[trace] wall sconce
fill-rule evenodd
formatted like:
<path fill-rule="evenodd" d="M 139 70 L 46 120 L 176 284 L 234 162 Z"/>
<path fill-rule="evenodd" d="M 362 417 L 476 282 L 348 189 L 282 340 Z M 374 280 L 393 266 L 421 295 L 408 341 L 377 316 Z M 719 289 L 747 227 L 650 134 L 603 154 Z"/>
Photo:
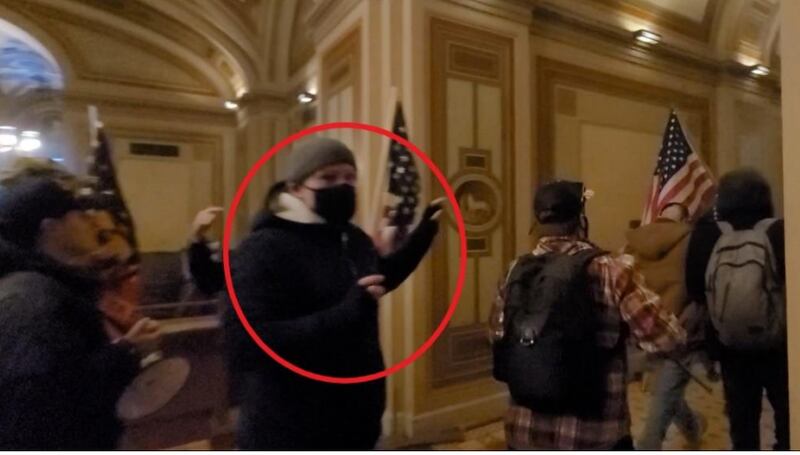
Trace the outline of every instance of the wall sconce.
<path fill-rule="evenodd" d="M 41 148 L 42 144 L 40 137 L 40 133 L 36 131 L 28 130 L 23 131 L 17 135 L 17 128 L 10 126 L 0 126 L 0 153 L 5 153 L 11 151 L 26 153 L 31 153 Z"/>
<path fill-rule="evenodd" d="M 660 43 L 662 38 L 660 34 L 645 29 L 641 29 L 633 33 L 634 39 L 639 42 L 644 44 L 653 45 Z"/>
<path fill-rule="evenodd" d="M 230 100 L 228 100 L 224 102 L 224 107 L 229 110 L 237 110 L 239 107 L 238 103 L 235 102 Z"/>
<path fill-rule="evenodd" d="M 307 91 L 302 91 L 304 92 L 300 92 L 297 96 L 298 101 L 302 104 L 308 104 L 312 102 L 316 99 L 316 95 L 313 94 Z"/>
<path fill-rule="evenodd" d="M 755 65 L 750 67 L 750 74 L 757 77 L 761 76 L 765 76 L 769 74 L 771 70 L 767 67 L 763 65 Z"/>

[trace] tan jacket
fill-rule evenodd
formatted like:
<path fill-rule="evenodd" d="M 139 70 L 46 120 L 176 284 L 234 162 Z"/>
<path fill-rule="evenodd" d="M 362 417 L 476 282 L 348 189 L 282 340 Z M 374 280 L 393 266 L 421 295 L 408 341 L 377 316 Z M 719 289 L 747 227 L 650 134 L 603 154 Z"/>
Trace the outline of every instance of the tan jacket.
<path fill-rule="evenodd" d="M 680 315 L 689 303 L 685 279 L 685 264 L 689 240 L 692 229 L 690 225 L 660 218 L 654 223 L 640 227 L 627 233 L 628 244 L 625 251 L 635 257 L 637 269 L 644 275 L 647 286 L 661 297 L 662 306 L 673 314 Z"/>

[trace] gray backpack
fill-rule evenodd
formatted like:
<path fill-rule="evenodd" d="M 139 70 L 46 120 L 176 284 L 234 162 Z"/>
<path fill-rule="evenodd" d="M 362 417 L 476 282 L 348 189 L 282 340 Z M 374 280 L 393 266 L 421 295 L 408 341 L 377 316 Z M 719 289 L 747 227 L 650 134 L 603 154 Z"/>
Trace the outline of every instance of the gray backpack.
<path fill-rule="evenodd" d="M 706 294 L 711 321 L 718 333 L 720 342 L 727 347 L 749 350 L 770 349 L 778 346 L 785 341 L 786 326 L 785 289 L 779 277 L 775 256 L 767 232 L 776 219 L 766 219 L 758 223 L 753 229 L 736 231 L 730 224 L 723 222 L 719 223 L 722 235 L 715 246 L 706 273 Z"/>

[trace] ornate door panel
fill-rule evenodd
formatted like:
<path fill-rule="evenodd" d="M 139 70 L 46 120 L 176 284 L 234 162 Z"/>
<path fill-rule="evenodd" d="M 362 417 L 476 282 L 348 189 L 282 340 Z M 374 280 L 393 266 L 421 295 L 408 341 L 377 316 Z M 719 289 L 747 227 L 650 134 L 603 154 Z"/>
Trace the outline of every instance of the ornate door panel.
<path fill-rule="evenodd" d="M 466 225 L 468 253 L 467 277 L 459 306 L 447 330 L 437 343 L 434 352 L 433 384 L 442 386 L 487 375 L 490 371 L 491 355 L 486 334 L 486 324 L 497 284 L 514 251 L 513 172 L 513 135 L 512 118 L 513 98 L 512 59 L 513 43 L 511 39 L 477 29 L 433 18 L 431 24 L 432 156 L 453 186 Z M 442 236 L 433 255 L 433 320 L 438 322 L 446 311 L 457 280 L 459 241 L 454 219 L 450 217 L 443 225 Z M 434 183 L 435 192 L 443 193 Z"/>

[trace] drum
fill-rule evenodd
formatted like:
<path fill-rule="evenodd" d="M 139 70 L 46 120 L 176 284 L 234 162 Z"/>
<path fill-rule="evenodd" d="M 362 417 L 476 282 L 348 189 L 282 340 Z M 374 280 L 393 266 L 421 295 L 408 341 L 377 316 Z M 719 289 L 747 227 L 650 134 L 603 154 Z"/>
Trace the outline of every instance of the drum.
<path fill-rule="evenodd" d="M 117 416 L 123 420 L 130 421 L 137 420 L 157 412 L 170 402 L 182 390 L 188 379 L 192 367 L 186 358 L 174 357 L 156 361 L 145 367 L 126 389 L 117 403 Z"/>

